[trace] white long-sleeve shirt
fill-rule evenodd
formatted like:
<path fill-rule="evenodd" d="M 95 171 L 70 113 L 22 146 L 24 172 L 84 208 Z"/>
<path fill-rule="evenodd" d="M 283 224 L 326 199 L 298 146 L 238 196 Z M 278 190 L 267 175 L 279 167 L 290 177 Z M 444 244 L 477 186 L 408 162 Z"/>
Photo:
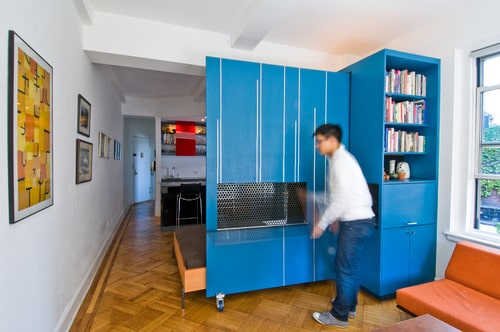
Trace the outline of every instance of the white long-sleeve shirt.
<path fill-rule="evenodd" d="M 343 221 L 347 221 L 372 218 L 374 215 L 372 208 L 372 199 L 365 178 L 357 161 L 345 148 L 342 143 L 331 157 L 327 156 L 329 167 L 328 173 L 329 179 L 328 183 L 327 206 L 318 223 L 319 227 L 324 230 L 336 220 Z"/>

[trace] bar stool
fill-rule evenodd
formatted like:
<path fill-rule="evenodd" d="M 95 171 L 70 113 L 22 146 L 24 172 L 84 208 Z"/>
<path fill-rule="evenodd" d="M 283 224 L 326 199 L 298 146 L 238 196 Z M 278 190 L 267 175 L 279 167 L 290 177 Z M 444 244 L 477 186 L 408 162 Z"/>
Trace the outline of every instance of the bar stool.
<path fill-rule="evenodd" d="M 196 219 L 197 224 L 203 221 L 202 203 L 201 190 L 201 183 L 181 183 L 180 188 L 180 192 L 177 196 L 176 221 L 176 227 L 179 228 L 181 220 Z M 182 217 L 181 214 L 181 206 L 183 202 L 196 202 L 196 216 Z"/>

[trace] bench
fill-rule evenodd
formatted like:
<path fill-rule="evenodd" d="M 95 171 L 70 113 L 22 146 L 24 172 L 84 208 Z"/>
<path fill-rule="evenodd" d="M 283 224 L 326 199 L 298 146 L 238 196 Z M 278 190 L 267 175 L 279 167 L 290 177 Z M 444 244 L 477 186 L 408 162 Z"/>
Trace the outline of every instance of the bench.
<path fill-rule="evenodd" d="M 468 331 L 500 331 L 500 250 L 469 242 L 464 240 L 456 245 L 445 272 L 445 278 L 414 286 L 404 288 L 396 290 L 396 302 L 398 307 L 417 316 L 429 314 L 461 330 Z"/>
<path fill-rule="evenodd" d="M 189 225 L 178 228 L 174 233 L 174 251 L 182 283 L 182 308 L 184 308 L 184 293 L 206 289 L 206 230 L 205 225 L 201 225 Z"/>

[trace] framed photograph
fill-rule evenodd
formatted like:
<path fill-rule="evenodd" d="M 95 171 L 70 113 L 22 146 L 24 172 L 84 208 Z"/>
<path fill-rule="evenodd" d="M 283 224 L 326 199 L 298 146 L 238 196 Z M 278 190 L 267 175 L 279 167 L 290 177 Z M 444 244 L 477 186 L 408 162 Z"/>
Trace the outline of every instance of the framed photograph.
<path fill-rule="evenodd" d="M 110 158 L 110 154 L 111 138 L 102 132 L 99 132 L 98 141 L 98 156 L 102 158 L 106 158 L 108 159 Z"/>
<path fill-rule="evenodd" d="M 93 144 L 79 139 L 77 139 L 76 142 L 76 184 L 84 182 L 91 181 L 92 177 L 92 172 L 93 150 Z"/>
<path fill-rule="evenodd" d="M 117 141 L 119 140 L 114 140 L 114 159 L 119 160 L 121 160 L 121 142 Z"/>
<path fill-rule="evenodd" d="M 8 90 L 8 146 L 9 206 L 9 223 L 15 223 L 33 214 L 53 205 L 54 194 L 53 189 L 53 110 L 52 106 L 53 88 L 53 68 L 19 36 L 13 31 L 9 31 Z"/>
<path fill-rule="evenodd" d="M 89 137 L 90 135 L 90 131 L 91 109 L 91 105 L 83 96 L 79 94 L 78 97 L 78 126 L 77 131 L 81 134 Z"/>

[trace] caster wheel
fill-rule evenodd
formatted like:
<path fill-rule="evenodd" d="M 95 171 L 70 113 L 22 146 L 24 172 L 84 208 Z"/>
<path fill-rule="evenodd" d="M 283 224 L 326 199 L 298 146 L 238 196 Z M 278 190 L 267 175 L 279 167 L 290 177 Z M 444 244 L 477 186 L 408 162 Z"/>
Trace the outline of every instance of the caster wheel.
<path fill-rule="evenodd" d="M 222 312 L 224 308 L 224 300 L 225 294 L 221 293 L 218 293 L 216 296 L 216 305 L 219 312 Z"/>

